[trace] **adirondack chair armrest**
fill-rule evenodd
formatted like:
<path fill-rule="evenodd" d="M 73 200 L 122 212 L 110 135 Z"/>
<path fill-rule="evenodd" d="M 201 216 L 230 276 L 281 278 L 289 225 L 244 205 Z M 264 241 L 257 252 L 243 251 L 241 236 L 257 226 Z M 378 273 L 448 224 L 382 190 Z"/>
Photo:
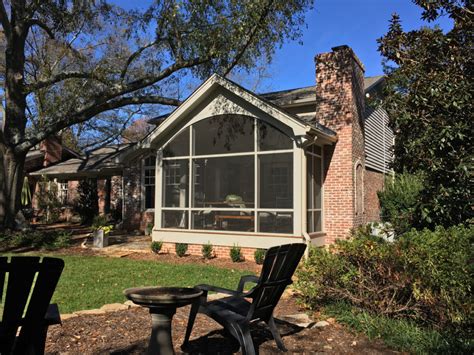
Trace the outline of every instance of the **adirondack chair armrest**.
<path fill-rule="evenodd" d="M 45 317 L 46 324 L 48 325 L 61 324 L 61 320 L 59 310 L 57 304 L 50 304 L 48 307 Z"/>
<path fill-rule="evenodd" d="M 244 275 L 246 276 L 242 276 L 239 282 L 237 289 L 238 292 L 243 293 L 245 284 L 250 282 L 255 283 L 256 283 L 259 281 L 259 277 L 254 275 Z"/>
<path fill-rule="evenodd" d="M 214 292 L 228 294 L 234 296 L 238 296 L 242 295 L 242 292 L 240 292 L 233 290 L 223 288 L 211 285 L 203 284 L 199 284 L 201 285 L 196 285 L 195 287 L 204 291 L 207 293 L 207 292 L 212 291 Z"/>

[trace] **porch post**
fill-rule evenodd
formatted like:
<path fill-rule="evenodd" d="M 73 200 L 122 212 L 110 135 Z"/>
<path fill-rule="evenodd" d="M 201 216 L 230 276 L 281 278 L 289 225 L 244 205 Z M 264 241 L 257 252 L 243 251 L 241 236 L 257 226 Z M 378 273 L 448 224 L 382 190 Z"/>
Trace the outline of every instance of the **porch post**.
<path fill-rule="evenodd" d="M 154 229 L 161 229 L 161 223 L 162 217 L 161 219 L 162 211 L 161 213 L 162 201 L 162 167 L 163 149 L 161 148 L 157 150 L 156 159 L 155 182 L 155 197 L 154 220 Z"/>

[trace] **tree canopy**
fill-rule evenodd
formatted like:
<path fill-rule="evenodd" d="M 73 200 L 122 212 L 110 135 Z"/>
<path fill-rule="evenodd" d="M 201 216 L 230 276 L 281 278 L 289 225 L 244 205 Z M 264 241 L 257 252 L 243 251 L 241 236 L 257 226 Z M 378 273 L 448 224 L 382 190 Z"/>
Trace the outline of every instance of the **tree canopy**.
<path fill-rule="evenodd" d="M 473 25 L 474 7 L 469 0 L 414 0 L 422 9 L 422 20 L 433 21 L 442 16 L 449 16 L 453 23 L 453 28 L 445 32 L 440 27 L 425 27 L 410 31 L 404 31 L 399 16 L 393 14 L 388 33 L 379 40 L 379 49 L 385 60 L 386 82 L 385 97 L 383 105 L 389 114 L 391 125 L 396 135 L 394 150 L 394 171 L 420 174 L 425 178 L 418 210 L 422 226 L 449 225 L 467 222 L 473 215 L 472 173 L 473 163 L 473 109 L 474 31 Z"/>
<path fill-rule="evenodd" d="M 4 76 L 6 97 L 4 128 L 0 135 L 0 153 L 3 157 L 0 166 L 6 176 L 1 178 L 9 215 L 16 214 L 23 171 L 25 153 L 46 138 L 70 127 L 74 130 L 114 134 L 108 130 L 118 122 L 119 127 L 126 123 L 129 115 L 120 110 L 127 107 L 132 110 L 179 105 L 181 101 L 180 81 L 184 78 L 202 79 L 215 72 L 225 75 L 237 70 L 251 71 L 257 61 L 270 60 L 276 47 L 286 40 L 294 40 L 300 37 L 306 11 L 312 4 L 312 0 L 228 0 L 224 1 L 196 0 L 179 1 L 173 0 L 155 1 L 145 10 L 125 10 L 104 0 L 12 0 L 0 2 L 0 21 L 3 30 L 5 46 L 5 61 Z"/>

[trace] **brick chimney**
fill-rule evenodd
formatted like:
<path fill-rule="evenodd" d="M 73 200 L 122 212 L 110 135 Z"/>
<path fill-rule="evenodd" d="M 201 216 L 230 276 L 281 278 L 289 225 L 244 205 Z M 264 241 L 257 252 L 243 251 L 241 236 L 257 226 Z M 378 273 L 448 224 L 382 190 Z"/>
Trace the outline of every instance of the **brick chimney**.
<path fill-rule="evenodd" d="M 317 103 L 315 120 L 337 132 L 338 140 L 335 145 L 326 147 L 325 151 L 324 204 L 324 223 L 326 234 L 326 244 L 333 242 L 337 239 L 347 237 L 351 229 L 365 222 L 363 207 L 363 185 L 365 166 L 363 119 L 365 97 L 364 86 L 364 67 L 350 47 L 344 45 L 332 48 L 331 52 L 319 54 L 315 57 L 316 67 L 316 97 Z"/>
<path fill-rule="evenodd" d="M 40 145 L 40 149 L 44 154 L 43 166 L 46 167 L 61 161 L 62 155 L 62 141 L 60 137 L 55 136 L 51 136 L 42 141 Z"/>

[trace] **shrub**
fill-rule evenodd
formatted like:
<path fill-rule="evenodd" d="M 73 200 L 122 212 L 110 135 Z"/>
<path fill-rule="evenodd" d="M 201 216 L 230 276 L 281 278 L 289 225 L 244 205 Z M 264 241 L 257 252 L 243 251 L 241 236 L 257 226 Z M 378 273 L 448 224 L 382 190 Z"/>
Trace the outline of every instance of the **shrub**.
<path fill-rule="evenodd" d="M 98 215 L 93 218 L 92 225 L 91 225 L 93 229 L 99 229 L 103 227 L 109 225 L 108 220 L 106 215 Z"/>
<path fill-rule="evenodd" d="M 97 179 L 84 179 L 79 182 L 78 189 L 78 198 L 76 202 L 76 212 L 80 215 L 82 223 L 85 224 L 91 223 L 93 221 L 94 217 L 98 215 L 97 183 Z"/>
<path fill-rule="evenodd" d="M 230 257 L 233 262 L 241 262 L 243 259 L 240 246 L 234 245 L 230 250 Z"/>
<path fill-rule="evenodd" d="M 58 221 L 60 216 L 60 209 L 63 204 L 59 201 L 58 194 L 58 187 L 56 183 L 50 180 L 46 177 L 42 177 L 38 184 L 38 190 L 36 194 L 37 203 L 38 207 L 43 213 L 41 217 L 42 221 L 46 223 L 53 223 Z"/>
<path fill-rule="evenodd" d="M 161 251 L 163 244 L 163 242 L 161 241 L 152 241 L 150 246 L 152 251 L 152 252 L 157 254 Z"/>
<path fill-rule="evenodd" d="M 175 248 L 176 254 L 180 257 L 181 257 L 185 256 L 188 249 L 188 244 L 184 243 L 177 243 L 175 244 Z"/>
<path fill-rule="evenodd" d="M 430 324 L 436 324 L 441 328 L 461 328 L 467 324 L 473 310 L 470 294 L 471 282 L 474 276 L 472 261 L 473 257 L 474 227 L 457 226 L 447 229 L 439 227 L 434 231 L 425 230 L 421 231 L 413 230 L 401 236 L 393 243 L 387 242 L 380 238 L 368 234 L 366 230 L 361 229 L 349 240 L 338 241 L 330 250 L 319 248 L 311 248 L 309 257 L 297 271 L 297 281 L 295 286 L 300 294 L 300 300 L 312 309 L 335 299 L 344 301 L 365 310 L 385 316 L 401 318 L 410 318 Z"/>
<path fill-rule="evenodd" d="M 415 222 L 420 220 L 418 211 L 419 207 L 420 193 L 423 187 L 422 177 L 405 173 L 404 174 L 396 175 L 395 178 L 387 178 L 385 184 L 384 190 L 378 192 L 378 196 L 381 208 L 381 220 L 391 224 L 396 235 L 400 235 L 418 224 Z"/>
<path fill-rule="evenodd" d="M 150 236 L 152 233 L 154 225 L 153 223 L 148 223 L 146 227 L 146 228 L 145 232 L 147 236 Z"/>
<path fill-rule="evenodd" d="M 71 243 L 71 233 L 67 231 L 26 231 L 22 232 L 17 232 L 9 234 L 5 234 L 1 239 L 1 248 L 17 248 L 28 247 L 36 249 L 42 249 L 53 250 L 68 247 Z"/>
<path fill-rule="evenodd" d="M 263 263 L 265 256 L 266 250 L 264 249 L 257 249 L 256 251 L 255 249 L 254 256 L 255 262 L 259 265 L 263 264 Z"/>
<path fill-rule="evenodd" d="M 202 245 L 202 254 L 203 258 L 208 259 L 212 259 L 214 256 L 213 245 L 209 243 Z"/>

